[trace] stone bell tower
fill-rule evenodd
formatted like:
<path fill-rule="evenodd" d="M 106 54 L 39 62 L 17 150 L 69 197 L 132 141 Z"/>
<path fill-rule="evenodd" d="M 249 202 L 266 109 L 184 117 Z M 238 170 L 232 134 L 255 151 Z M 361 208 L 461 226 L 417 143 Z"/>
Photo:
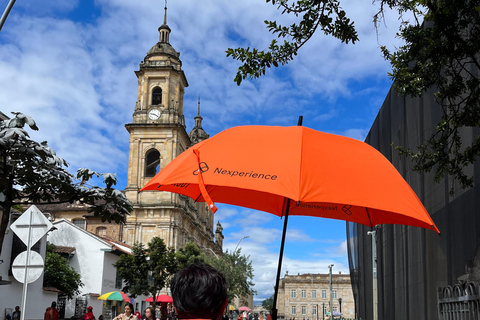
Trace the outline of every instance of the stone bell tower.
<path fill-rule="evenodd" d="M 167 24 L 167 8 L 165 7 L 164 23 L 158 28 L 159 40 L 149 51 L 140 65 L 140 70 L 135 72 L 138 79 L 138 97 L 134 110 L 132 123 L 126 125 L 130 138 L 128 177 L 127 186 L 125 190 L 127 198 L 133 203 L 134 210 L 128 218 L 124 228 L 123 239 L 128 244 L 139 242 L 147 244 L 154 235 L 164 239 L 166 244 L 177 249 L 190 240 L 196 242 L 199 247 L 211 249 L 215 252 L 221 253 L 222 249 L 214 240 L 214 221 L 213 214 L 204 203 L 195 203 L 190 198 L 168 192 L 150 191 L 138 192 L 142 187 L 172 160 L 188 148 L 192 143 L 186 129 L 183 111 L 184 91 L 189 84 L 183 71 L 179 53 L 170 44 L 170 29 Z"/>

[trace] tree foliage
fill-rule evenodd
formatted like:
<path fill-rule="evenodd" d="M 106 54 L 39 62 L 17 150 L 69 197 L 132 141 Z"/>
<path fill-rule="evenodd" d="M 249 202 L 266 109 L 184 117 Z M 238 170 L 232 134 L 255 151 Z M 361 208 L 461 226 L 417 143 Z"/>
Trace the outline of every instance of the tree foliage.
<path fill-rule="evenodd" d="M 277 39 L 273 39 L 270 44 L 268 50 L 262 50 L 246 48 L 238 48 L 234 49 L 230 48 L 226 51 L 227 55 L 244 63 L 238 69 L 234 80 L 239 86 L 243 80 L 257 78 L 265 74 L 266 70 L 272 66 L 276 67 L 287 64 L 294 59 L 301 47 L 314 35 L 317 30 L 321 30 L 326 35 L 330 35 L 346 43 L 350 42 L 355 43 L 358 39 L 358 35 L 351 20 L 346 16 L 346 12 L 340 8 L 340 0 L 302 0 L 298 1 L 276 0 L 266 0 L 266 2 L 276 6 L 284 14 L 289 14 L 297 17 L 301 16 L 301 20 L 297 23 L 287 26 L 280 25 L 275 21 L 264 21 L 269 31 L 278 38 L 283 39 L 283 43 L 279 43 Z"/>
<path fill-rule="evenodd" d="M 241 255 L 241 249 L 231 252 L 225 251 L 222 256 L 214 257 L 216 256 L 209 256 L 207 262 L 212 266 L 221 272 L 222 272 L 226 279 L 227 283 L 227 297 L 229 302 L 231 302 L 235 296 L 241 297 L 245 297 L 252 294 L 256 294 L 256 291 L 252 288 L 254 287 L 253 278 L 253 271 L 252 263 L 250 260 L 250 256 Z"/>
<path fill-rule="evenodd" d="M 242 297 L 257 293 L 253 288 L 253 268 L 249 256 L 241 255 L 240 249 L 229 254 L 228 250 L 221 255 L 207 254 L 203 253 L 194 242 L 188 242 L 185 247 L 177 250 L 176 256 L 179 269 L 184 268 L 193 263 L 205 263 L 210 265 L 219 271 L 225 276 L 227 283 L 227 297 L 229 301 L 232 301 L 235 296 Z"/>
<path fill-rule="evenodd" d="M 186 243 L 184 248 L 179 248 L 176 252 L 176 259 L 179 271 L 180 270 L 192 264 L 206 263 L 207 259 L 206 255 L 202 252 L 194 242 L 190 241 Z"/>
<path fill-rule="evenodd" d="M 12 206 L 51 203 L 79 202 L 85 204 L 90 205 L 89 212 L 93 212 L 95 216 L 101 217 L 102 221 L 114 221 L 118 223 L 125 221 L 126 215 L 132 211 L 133 207 L 123 193 L 113 188 L 117 181 L 115 174 L 102 174 L 86 169 L 78 169 L 76 177 L 67 171 L 68 163 L 57 155 L 45 142 L 37 142 L 31 139 L 24 127 L 28 126 L 33 130 L 38 130 L 34 120 L 30 117 L 18 112 L 13 112 L 14 118 L 0 121 L 0 205 L 3 210 L 0 226 L 0 254 Z M 106 187 L 91 187 L 86 183 L 94 176 L 102 176 Z"/>
<path fill-rule="evenodd" d="M 409 150 L 400 146 L 399 148 L 403 153 L 411 156 L 415 163 L 415 170 L 428 172 L 435 168 L 435 180 L 439 181 L 448 173 L 465 188 L 473 185 L 473 178 L 465 172 L 465 167 L 473 163 L 480 154 L 480 135 L 468 143 L 460 137 L 462 128 L 480 127 L 480 82 L 479 75 L 480 65 L 478 57 L 480 50 L 480 0 L 457 1 L 384 1 L 389 6 L 400 10 L 413 12 L 417 19 L 410 23 L 405 23 L 401 25 L 398 35 L 406 43 L 394 52 L 381 47 L 385 57 L 390 60 L 392 67 L 391 77 L 398 92 L 415 97 L 420 96 L 427 90 L 433 88 L 438 105 L 442 108 L 442 116 L 431 136 L 415 150 Z"/>
<path fill-rule="evenodd" d="M 175 250 L 167 247 L 162 239 L 158 237 L 153 237 L 149 243 L 147 248 L 141 243 L 137 243 L 133 245 L 132 255 L 124 255 L 114 264 L 119 274 L 125 282 L 125 286 L 122 290 L 129 293 L 134 297 L 138 295 L 146 295 L 154 297 L 158 296 L 160 292 L 166 285 L 170 277 L 174 275 L 178 268 L 175 257 Z M 156 297 L 153 301 L 155 305 Z"/>
<path fill-rule="evenodd" d="M 430 137 L 425 137 L 425 141 L 414 150 L 398 147 L 401 153 L 410 156 L 414 162 L 414 170 L 422 172 L 435 171 L 435 180 L 439 181 L 447 174 L 459 181 L 461 186 L 465 188 L 473 185 L 473 178 L 465 172 L 465 167 L 475 162 L 480 154 L 480 136 L 475 137 L 471 142 L 461 138 L 462 129 L 480 127 L 480 88 L 479 76 L 480 64 L 479 60 L 480 38 L 480 0 L 453 0 L 449 1 L 427 0 L 374 0 L 373 3 L 379 5 L 379 9 L 372 19 L 376 27 L 383 21 L 385 9 L 389 8 L 397 11 L 400 19 L 407 13 L 412 15 L 413 19 L 402 23 L 396 35 L 404 41 L 404 45 L 391 51 L 382 45 L 381 51 L 392 66 L 390 75 L 398 92 L 415 97 L 420 96 L 427 90 L 433 90 L 437 101 L 442 110 L 442 116 Z M 276 40 L 272 40 L 268 50 L 262 50 L 246 48 L 227 49 L 227 55 L 243 63 L 239 68 L 234 80 L 239 86 L 243 79 L 257 78 L 265 73 L 267 68 L 286 64 L 292 60 L 302 46 L 320 30 L 325 34 L 333 36 L 346 43 L 359 41 L 353 22 L 348 19 L 338 0 L 264 0 L 276 6 L 283 14 L 298 17 L 300 22 L 287 27 L 279 25 L 274 21 L 265 21 L 270 32 L 284 40 L 280 46 Z"/>
<path fill-rule="evenodd" d="M 74 268 L 70 267 L 68 261 L 55 252 L 56 246 L 47 242 L 47 246 L 45 258 L 45 266 L 43 286 L 46 287 L 53 287 L 59 290 L 69 298 L 67 299 L 71 299 L 76 295 L 80 293 L 79 288 L 84 286 L 80 275 Z"/>
<path fill-rule="evenodd" d="M 262 306 L 268 311 L 273 309 L 273 303 L 274 295 L 270 296 L 272 297 L 267 298 L 262 301 Z"/>

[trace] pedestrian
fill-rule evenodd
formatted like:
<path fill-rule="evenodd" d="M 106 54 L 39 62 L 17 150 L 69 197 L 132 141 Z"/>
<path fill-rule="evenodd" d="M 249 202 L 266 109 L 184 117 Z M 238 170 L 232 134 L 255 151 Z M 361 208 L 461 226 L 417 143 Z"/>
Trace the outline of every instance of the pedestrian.
<path fill-rule="evenodd" d="M 145 315 L 144 320 L 159 320 L 155 318 L 155 310 L 151 307 L 147 307 L 145 310 L 144 317 Z"/>
<path fill-rule="evenodd" d="M 51 304 L 51 306 L 47 308 L 45 313 L 44 314 L 44 320 L 58 320 L 59 318 L 59 313 L 56 307 L 56 303 L 54 300 Z"/>
<path fill-rule="evenodd" d="M 139 311 L 138 312 L 138 308 L 135 313 L 135 317 L 136 316 L 138 320 L 141 320 L 141 315 Z"/>
<path fill-rule="evenodd" d="M 210 266 L 205 264 L 193 264 L 176 273 L 171 283 L 171 289 L 173 301 L 179 319 L 202 319 L 219 320 L 225 309 L 228 303 L 227 294 L 226 281 L 222 273 Z"/>
<path fill-rule="evenodd" d="M 270 311 L 267 316 L 267 320 L 272 320 L 273 309 L 270 309 Z"/>
<path fill-rule="evenodd" d="M 11 318 L 13 320 L 20 320 L 21 314 L 21 310 L 20 312 L 19 306 L 16 306 Z"/>
<path fill-rule="evenodd" d="M 137 317 L 133 314 L 133 304 L 131 303 L 126 303 L 125 307 L 124 308 L 124 313 L 122 314 L 117 315 L 113 320 L 135 320 L 133 319 Z"/>
<path fill-rule="evenodd" d="M 84 320 L 95 320 L 95 318 L 93 314 L 93 308 L 94 307 L 91 306 L 87 307 L 87 312 L 84 316 Z"/>

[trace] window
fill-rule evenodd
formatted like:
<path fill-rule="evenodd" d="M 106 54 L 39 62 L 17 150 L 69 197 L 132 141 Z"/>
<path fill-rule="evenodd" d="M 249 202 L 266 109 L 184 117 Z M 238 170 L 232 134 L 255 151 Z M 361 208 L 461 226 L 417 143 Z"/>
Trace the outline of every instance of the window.
<path fill-rule="evenodd" d="M 97 227 L 96 230 L 96 234 L 101 237 L 106 237 L 106 229 L 108 228 L 104 227 Z"/>
<path fill-rule="evenodd" d="M 72 221 L 74 225 L 82 229 L 85 229 L 85 220 L 83 219 L 75 219 Z"/>
<path fill-rule="evenodd" d="M 332 308 L 333 312 L 337 312 L 337 307 L 334 307 Z"/>
<path fill-rule="evenodd" d="M 322 310 L 323 314 L 326 314 L 327 310 L 327 306 L 326 305 L 322 305 Z"/>
<path fill-rule="evenodd" d="M 118 272 L 118 271 L 116 268 L 117 272 L 116 270 L 115 288 L 120 289 L 122 289 L 122 279 Z"/>
<path fill-rule="evenodd" d="M 306 315 L 306 311 L 307 307 L 306 306 L 302 306 L 302 315 Z"/>
<path fill-rule="evenodd" d="M 337 294 L 336 290 L 332 290 L 332 299 L 336 299 L 337 298 Z"/>
<path fill-rule="evenodd" d="M 326 299 L 327 297 L 326 290 L 322 290 L 322 299 Z"/>
<path fill-rule="evenodd" d="M 155 87 L 152 93 L 152 105 L 158 105 L 162 103 L 162 89 L 158 87 Z"/>
<path fill-rule="evenodd" d="M 312 310 L 312 314 L 315 315 L 317 314 L 317 306 L 313 306 Z"/>
<path fill-rule="evenodd" d="M 316 290 L 312 290 L 312 299 L 316 299 L 317 298 L 316 294 Z"/>
<path fill-rule="evenodd" d="M 302 296 L 302 298 L 306 298 L 306 290 L 302 290 L 301 294 Z"/>
<path fill-rule="evenodd" d="M 296 313 L 296 306 L 292 306 L 292 315 L 295 315 Z"/>
<path fill-rule="evenodd" d="M 296 298 L 296 290 L 291 290 L 291 298 Z"/>
<path fill-rule="evenodd" d="M 147 152 L 145 159 L 145 176 L 148 177 L 153 177 L 159 172 L 160 166 L 160 154 L 158 150 L 152 149 Z"/>

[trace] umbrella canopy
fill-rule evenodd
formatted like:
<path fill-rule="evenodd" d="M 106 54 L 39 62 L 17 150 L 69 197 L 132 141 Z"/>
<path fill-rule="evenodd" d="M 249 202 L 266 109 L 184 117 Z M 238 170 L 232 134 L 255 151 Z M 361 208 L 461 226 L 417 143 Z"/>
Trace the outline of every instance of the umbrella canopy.
<path fill-rule="evenodd" d="M 132 300 L 126 293 L 119 291 L 112 291 L 114 292 L 109 292 L 102 295 L 97 298 L 99 300 L 112 300 L 119 301 L 132 302 Z"/>
<path fill-rule="evenodd" d="M 172 303 L 173 301 L 172 297 L 171 297 L 167 295 L 163 294 L 156 297 L 156 302 L 159 302 Z M 153 297 L 150 297 L 145 300 L 147 302 L 153 302 Z"/>
<path fill-rule="evenodd" d="M 229 305 L 228 309 L 229 311 L 233 311 L 238 310 L 235 306 L 231 305 Z"/>
<path fill-rule="evenodd" d="M 356 222 L 373 227 L 380 224 L 402 224 L 438 230 L 422 204 L 408 184 L 389 161 L 378 151 L 364 142 L 345 137 L 321 132 L 301 126 L 287 127 L 243 126 L 226 130 L 191 147 L 172 161 L 144 186 L 142 190 L 152 190 L 169 191 L 186 195 L 197 201 L 206 201 L 212 210 L 216 210 L 213 201 L 241 206 L 268 212 L 282 217 L 288 208 L 289 215 L 315 216 Z"/>
<path fill-rule="evenodd" d="M 251 309 L 245 306 L 242 306 L 237 309 L 240 311 L 248 311 L 246 312 L 251 311 Z"/>
<path fill-rule="evenodd" d="M 276 306 L 286 230 L 289 215 L 299 215 L 321 217 L 349 221 L 373 227 L 382 224 L 402 224 L 439 231 L 415 193 L 391 163 L 378 151 L 366 143 L 349 138 L 321 132 L 301 126 L 301 117 L 298 126 L 288 127 L 264 126 L 244 126 L 228 129 L 191 147 L 174 159 L 143 187 L 141 191 L 150 190 L 168 191 L 186 195 L 199 202 L 206 202 L 214 213 L 217 209 L 214 202 L 236 205 L 263 211 L 285 217 L 278 264 L 273 306 L 273 319 L 276 320 Z"/>

